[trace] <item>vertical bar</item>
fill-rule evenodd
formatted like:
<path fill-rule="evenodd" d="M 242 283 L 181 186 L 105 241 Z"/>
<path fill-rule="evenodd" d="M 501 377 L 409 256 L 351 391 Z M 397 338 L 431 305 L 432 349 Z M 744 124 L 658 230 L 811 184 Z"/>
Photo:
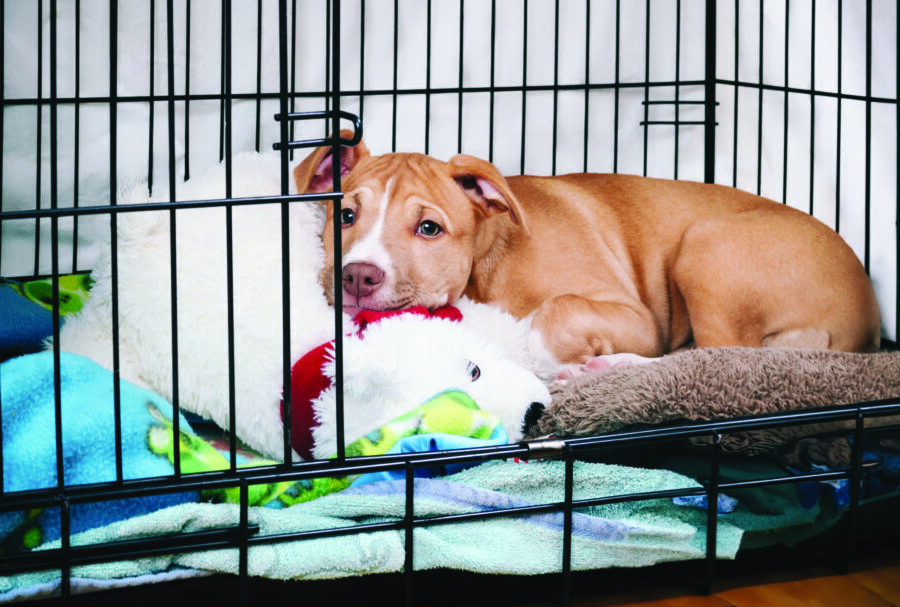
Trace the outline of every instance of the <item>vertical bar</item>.
<path fill-rule="evenodd" d="M 5 79 L 5 0 L 0 0 L 0 79 Z M 4 161 L 2 148 L 2 144 L 4 133 L 5 111 L 5 104 L 0 107 L 0 192 L 2 192 L 3 178 L 3 167 Z M 2 222 L 0 222 L 0 243 L 2 243 Z M 0 211 L 3 211 L 2 199 L 0 199 Z M 0 492 L 2 492 L 2 483 L 0 483 Z M 79 14 L 77 7 L 75 15 Z M 76 67 L 79 62 L 76 61 Z M 80 0 L 76 1 L 80 4 Z M 5 93 L 3 101 L 5 101 Z M 1 459 L 3 454 L 0 454 Z M 3 471 L 0 471 L 1 476 Z"/>
<path fill-rule="evenodd" d="M 584 136 L 583 145 L 583 171 L 588 172 L 589 156 L 589 128 L 590 124 L 589 120 L 590 82 L 590 33 L 591 29 L 590 24 L 590 1 L 586 0 L 585 5 L 585 73 L 584 111 L 583 132 Z"/>
<path fill-rule="evenodd" d="M 41 209 L 42 175 L 43 106 L 42 100 L 43 96 L 43 1 L 38 3 L 37 40 L 37 92 L 36 115 L 36 156 L 35 209 Z M 33 275 L 39 274 L 41 220 L 36 217 L 35 222 L 34 265 Z"/>
<path fill-rule="evenodd" d="M 555 175 L 557 171 L 558 121 L 559 74 L 559 0 L 556 0 L 555 7 L 554 34 L 554 75 L 553 98 L 552 140 L 551 167 L 551 174 Z"/>
<path fill-rule="evenodd" d="M 69 500 L 63 496 L 60 506 L 60 537 L 62 557 L 61 568 L 60 595 L 64 601 L 68 601 L 71 595 L 71 514 Z"/>
<path fill-rule="evenodd" d="M 569 605 L 571 590 L 572 535 L 573 525 L 573 503 L 574 481 L 574 452 L 570 446 L 566 444 L 565 457 L 564 509 L 563 514 L 562 578 L 562 605 Z"/>
<path fill-rule="evenodd" d="M 226 15 L 225 14 L 225 0 L 221 0 L 220 5 L 221 10 L 220 27 L 220 81 L 219 104 L 219 161 L 223 161 L 225 154 L 225 97 L 224 93 L 225 85 L 225 65 L 224 58 L 226 53 L 225 28 Z"/>
<path fill-rule="evenodd" d="M 185 53 L 185 94 L 184 117 L 184 174 L 183 178 L 186 182 L 190 177 L 190 82 L 191 20 L 191 0 L 186 0 L 186 30 Z"/>
<path fill-rule="evenodd" d="M 63 497 L 61 505 L 60 536 L 62 553 L 60 594 L 65 601 L 71 593 L 70 530 L 69 505 L 65 495 L 64 461 L 65 457 L 63 441 L 61 380 L 61 359 L 59 343 L 59 276 L 58 217 L 54 216 L 51 219 L 52 312 L 53 326 L 54 400 L 56 423 L 57 486 Z M 50 128 L 50 207 L 55 210 L 58 206 L 58 142 L 57 31 L 58 27 L 57 0 L 50 0 L 49 31 L 49 64 L 50 104 L 49 108 Z"/>
<path fill-rule="evenodd" d="M 121 395 L 119 332 L 118 259 L 117 254 L 117 213 L 113 210 L 110 216 L 110 239 L 112 336 L 113 358 L 113 384 L 114 430 L 116 449 L 116 473 L 117 483 L 123 481 Z M 117 197 L 118 184 L 117 177 L 117 137 L 118 133 L 117 112 L 118 94 L 117 73 L 118 67 L 117 48 L 118 0 L 110 0 L 109 33 L 110 58 L 109 65 L 110 127 L 109 174 L 110 202 L 111 208 L 118 204 Z"/>
<path fill-rule="evenodd" d="M 757 182 L 756 193 L 761 195 L 762 163 L 763 107 L 763 73 L 764 55 L 763 51 L 764 47 L 764 0 L 760 0 L 759 9 L 759 80 L 758 105 L 757 154 Z"/>
<path fill-rule="evenodd" d="M 415 604 L 414 597 L 414 503 L 414 468 L 411 462 L 407 462 L 405 470 L 405 501 L 404 524 L 404 545 L 405 549 L 404 558 L 405 604 L 410 607 Z"/>
<path fill-rule="evenodd" d="M 842 78 L 843 71 L 842 68 L 843 20 L 843 0 L 838 0 L 838 19 L 837 50 L 838 55 L 837 60 L 837 88 L 838 94 L 837 98 L 836 141 L 835 202 L 835 231 L 840 231 L 841 174 L 842 170 L 842 103 L 843 99 Z"/>
<path fill-rule="evenodd" d="M 645 62 L 644 69 L 645 73 L 644 88 L 644 104 L 643 127 L 643 163 L 642 174 L 647 177 L 648 171 L 648 166 L 649 104 L 650 61 L 651 9 L 651 0 L 646 0 L 645 31 Z"/>
<path fill-rule="evenodd" d="M 732 177 L 732 186 L 737 187 L 738 141 L 738 125 L 740 92 L 739 83 L 740 26 L 739 28 L 740 16 L 740 0 L 735 0 L 734 47 L 734 99 L 733 122 Z M 707 5 L 707 15 L 709 15 L 710 5 L 712 10 L 715 11 L 716 4 L 715 0 L 708 0 Z M 708 132 L 707 134 L 706 148 L 707 152 L 707 163 L 710 148 Z M 709 172 L 709 168 L 707 165 L 705 182 L 711 183 Z M 707 59 L 709 55 L 709 39 L 707 39 Z M 707 103 L 709 96 L 707 92 Z"/>
<path fill-rule="evenodd" d="M 257 153 L 260 152 L 261 114 L 261 97 L 262 89 L 261 85 L 262 43 L 262 0 L 257 0 L 257 35 L 256 58 L 256 88 L 255 111 L 256 130 L 255 133 L 255 149 Z"/>
<path fill-rule="evenodd" d="M 61 375 L 61 358 L 59 344 L 59 251 L 58 216 L 50 217 L 51 237 L 52 330 L 53 341 L 54 381 L 54 399 L 56 427 L 57 481 L 60 490 L 65 490 L 62 415 Z M 57 59 L 57 0 L 50 0 L 49 31 L 49 74 L 50 96 L 49 102 L 50 190 L 50 207 L 55 210 L 58 206 L 58 116 Z"/>
<path fill-rule="evenodd" d="M 424 153 L 428 155 L 430 148 L 430 126 L 431 104 L 431 65 L 432 43 L 432 1 L 428 0 L 427 5 L 426 30 L 426 87 L 425 110 L 425 130 Z M 361 82 L 361 91 L 362 89 L 362 80 Z M 361 119 L 363 114 L 360 114 Z"/>
<path fill-rule="evenodd" d="M 721 449 L 720 442 L 722 437 L 715 431 L 712 438 L 712 449 L 710 457 L 710 480 L 707 492 L 707 522 L 705 568 L 705 594 L 710 594 L 715 580 L 717 552 L 718 508 L 720 473 Z"/>
<path fill-rule="evenodd" d="M 334 380 L 336 405 L 337 457 L 338 461 L 343 461 L 345 457 L 344 414 L 344 393 L 343 344 L 342 337 L 344 333 L 342 318 L 342 288 L 334 288 L 335 325 L 335 344 L 334 348 L 335 370 Z M 333 158 L 340 158 L 339 134 L 340 130 L 340 60 L 341 0 L 335 0 L 333 14 L 332 41 L 333 78 L 332 95 L 333 102 L 332 125 L 332 150 Z M 334 226 L 333 240 L 335 249 L 334 284 L 339 286 L 342 281 L 341 277 L 342 267 L 341 259 L 342 239 L 340 222 L 332 222 Z M 341 162 L 332 162 L 333 191 L 338 194 L 341 190 Z M 338 197 L 333 201 L 335 217 L 339 215 L 342 199 Z"/>
<path fill-rule="evenodd" d="M 872 128 L 872 0 L 866 0 L 866 113 L 865 120 L 866 124 L 865 173 L 865 240 L 864 265 L 866 272 L 870 273 L 871 243 L 871 154 Z"/>
<path fill-rule="evenodd" d="M 896 125 L 897 131 L 895 134 L 895 154 L 897 165 L 894 175 L 900 175 L 900 77 L 896 81 L 895 103 L 896 105 Z M 900 229 L 896 228 L 897 232 L 895 243 L 896 266 L 895 287 L 900 294 Z M 895 342 L 900 342 L 900 295 L 896 297 L 895 320 L 895 332 L 892 338 Z M 900 181 L 895 185 L 897 201 L 896 204 L 896 217 L 900 219 Z M 896 65 L 900 67 L 900 46 L 895 39 Z M 896 13 L 897 22 L 895 31 L 900 32 L 900 9 Z"/>
<path fill-rule="evenodd" d="M 398 91 L 398 66 L 399 60 L 398 56 L 399 40 L 399 0 L 394 0 L 393 27 L 393 48 L 392 111 L 392 140 L 391 148 L 392 152 L 396 152 L 397 148 L 397 113 Z M 335 285 L 341 284 L 336 281 Z"/>
<path fill-rule="evenodd" d="M 325 31 L 325 38 L 326 42 L 325 49 L 325 71 L 324 69 L 325 81 L 324 85 L 325 93 L 324 101 L 325 103 L 325 110 L 328 111 L 331 109 L 331 98 L 329 94 L 330 90 L 331 52 L 331 48 L 327 41 L 331 39 L 331 18 L 332 2 L 329 1 L 325 3 L 326 14 Z M 328 137 L 328 125 L 326 124 L 324 128 L 325 131 L 323 136 Z"/>
<path fill-rule="evenodd" d="M 463 123 L 463 106 L 464 50 L 464 8 L 465 0 L 460 0 L 459 21 L 459 50 L 458 73 L 458 84 L 459 88 L 458 95 L 458 125 L 457 148 L 458 153 L 462 153 Z"/>
<path fill-rule="evenodd" d="M 284 119 L 288 113 L 288 69 L 287 0 L 279 0 L 279 97 L 280 113 L 283 118 L 280 122 L 281 162 L 281 196 L 289 195 L 289 150 L 286 144 L 289 140 L 288 120 Z M 282 330 L 283 334 L 282 347 L 282 386 L 291 386 L 291 347 L 288 336 L 290 335 L 290 300 L 289 283 L 290 279 L 289 246 L 289 207 L 287 202 L 281 201 L 282 274 Z M 283 391 L 283 461 L 286 468 L 290 467 L 292 459 L 291 434 L 291 389 Z"/>
<path fill-rule="evenodd" d="M 790 95 L 788 91 L 789 83 L 789 23 L 790 7 L 789 3 L 785 3 L 785 23 L 784 46 L 785 50 L 784 55 L 784 83 L 785 89 L 783 107 L 784 118 L 783 127 L 783 167 L 782 202 L 786 204 L 787 200 L 788 164 L 788 145 L 789 97 Z"/>
<path fill-rule="evenodd" d="M 178 322 L 177 253 L 176 249 L 177 237 L 176 212 L 174 208 L 169 210 L 170 227 L 171 326 L 172 344 L 172 380 L 173 436 L 180 437 L 179 402 L 179 375 Z M 168 178 L 169 200 L 176 201 L 175 156 L 175 132 L 174 73 L 175 69 L 174 40 L 174 13 L 173 0 L 167 0 L 167 75 L 168 143 Z M 181 476 L 180 440 L 174 440 L 174 473 L 176 478 Z"/>
<path fill-rule="evenodd" d="M 5 81 L 5 54 L 4 50 L 5 46 L 5 0 L 0 0 L 0 81 Z M 2 190 L 3 159 L 2 144 L 4 132 L 4 126 L 5 106 L 0 106 L 0 193 Z M 0 423 L 0 497 L 2 497 L 4 492 L 5 480 L 3 472 L 3 442 L 2 423 Z M 2 251 L 2 242 L 3 222 L 0 220 L 0 251 Z M 0 399 L 0 420 L 2 420 L 2 399 Z M 2 197 L 0 197 L 0 212 L 3 211 Z M 0 393 L 2 393 L 2 383 L 0 383 Z M 5 103 L 5 92 L 2 97 Z"/>
<path fill-rule="evenodd" d="M 621 0 L 616 0 L 615 35 L 615 75 L 614 79 L 615 83 L 614 109 L 613 150 L 613 173 L 618 173 L 619 141 L 619 116 L 620 94 L 620 44 L 621 24 L 620 20 L 621 10 Z"/>
<path fill-rule="evenodd" d="M 237 470 L 237 448 L 238 422 L 236 414 L 235 340 L 234 295 L 233 208 L 231 204 L 225 206 L 226 220 L 226 274 L 228 350 L 228 375 L 230 435 L 229 451 L 231 470 Z M 231 0 L 224 0 L 225 48 L 224 62 L 225 88 L 225 137 L 226 155 L 225 159 L 226 177 L 226 186 L 225 197 L 230 200 L 233 196 L 232 185 L 233 178 L 232 151 L 233 128 L 232 121 L 232 29 Z"/>
<path fill-rule="evenodd" d="M 156 13 L 155 0 L 150 0 L 149 39 L 150 37 L 149 60 L 149 99 L 148 103 L 149 107 L 148 146 L 148 191 L 151 196 L 153 192 L 154 147 L 155 113 L 155 21 Z"/>
<path fill-rule="evenodd" d="M 810 169 L 809 184 L 809 202 L 808 211 L 811 216 L 814 212 L 815 170 L 814 162 L 816 122 L 816 94 L 815 77 L 816 55 L 816 0 L 812 0 L 811 7 L 811 72 L 810 125 L 810 152 L 809 165 Z"/>
<path fill-rule="evenodd" d="M 674 105 L 675 115 L 674 138 L 674 162 L 673 179 L 678 179 L 679 155 L 679 145 L 680 127 L 679 123 L 680 113 L 680 67 L 681 45 L 681 0 L 676 1 L 676 40 L 675 63 L 675 101 Z"/>
<path fill-rule="evenodd" d="M 365 25 L 366 5 L 365 0 L 360 0 L 360 31 L 359 35 L 360 41 L 359 68 L 359 116 L 361 121 L 363 121 L 364 111 L 365 67 L 365 35 L 366 29 Z M 426 152 L 427 154 L 429 103 L 430 101 L 430 94 L 426 99 Z M 430 59 L 430 27 L 427 35 L 428 35 L 428 56 Z M 430 78 L 430 61 L 426 66 L 427 77 Z M 430 12 L 431 2 L 429 1 L 428 5 L 429 23 L 430 25 Z"/>
<path fill-rule="evenodd" d="M 494 122 L 495 114 L 494 110 L 495 100 L 495 71 L 496 63 L 495 59 L 496 51 L 496 0 L 492 0 L 491 5 L 491 33 L 490 56 L 490 73 L 489 110 L 489 147 L 488 158 L 489 162 L 494 162 Z"/>
<path fill-rule="evenodd" d="M 849 492 L 849 508 L 847 512 L 847 541 L 845 547 L 843 569 L 844 574 L 849 572 L 854 552 L 854 540 L 858 526 L 860 490 L 862 479 L 862 463 L 864 447 L 864 418 L 861 411 L 857 411 L 853 439 L 851 447 L 851 467 L 848 481 L 850 485 Z"/>
<path fill-rule="evenodd" d="M 292 0 L 292 9 L 291 13 L 292 17 L 291 34 L 291 81 L 290 112 L 295 111 L 296 100 L 294 94 L 296 91 L 297 66 L 301 63 L 297 61 L 297 0 Z M 291 139 L 293 139 L 295 128 L 294 123 L 291 121 L 288 127 Z M 286 115 L 283 110 L 281 115 Z M 282 141 L 288 141 L 288 139 L 282 139 Z M 292 159 L 292 153 L 289 153 Z"/>
<path fill-rule="evenodd" d="M 75 94 L 73 131 L 74 135 L 73 156 L 73 207 L 77 208 L 79 204 L 79 188 L 80 154 L 79 144 L 80 140 L 80 54 L 81 40 L 80 35 L 81 13 L 81 0 L 75 0 L 75 55 L 74 94 Z M 74 215 L 73 220 L 73 234 L 72 265 L 71 269 L 73 273 L 78 271 L 79 215 Z M 2 141 L 2 123 L 0 123 L 0 141 Z M 0 63 L 2 63 L 2 55 L 0 55 Z M 0 18 L 0 24 L 2 24 L 2 18 Z"/>
<path fill-rule="evenodd" d="M 248 588 L 249 582 L 248 568 L 249 562 L 249 515 L 248 511 L 249 507 L 249 492 L 247 478 L 241 478 L 239 490 L 240 499 L 239 508 L 239 534 L 240 539 L 239 550 L 239 566 L 238 570 L 240 591 L 239 604 L 242 606 L 249 604 L 249 592 Z"/>
<path fill-rule="evenodd" d="M 522 80 L 521 140 L 520 163 L 520 173 L 525 173 L 526 145 L 526 126 L 527 104 L 527 94 L 526 90 L 527 84 L 527 60 L 528 38 L 528 0 L 524 0 L 523 5 L 523 23 Z"/>

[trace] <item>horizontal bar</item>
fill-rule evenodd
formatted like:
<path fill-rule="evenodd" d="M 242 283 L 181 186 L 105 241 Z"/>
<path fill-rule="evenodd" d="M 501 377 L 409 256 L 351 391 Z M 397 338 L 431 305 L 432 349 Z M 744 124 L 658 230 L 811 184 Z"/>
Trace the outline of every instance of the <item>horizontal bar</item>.
<path fill-rule="evenodd" d="M 65 487 L 65 497 L 71 504 L 95 502 L 148 496 L 234 487 L 244 478 L 253 484 L 292 482 L 313 478 L 347 476 L 379 471 L 403 469 L 407 461 L 412 461 L 416 467 L 427 467 L 442 464 L 460 464 L 516 457 L 526 457 L 529 453 L 526 447 L 515 444 L 509 445 L 444 451 L 439 456 L 434 452 L 396 454 L 345 459 L 343 464 L 331 459 L 294 463 L 289 471 L 285 471 L 282 464 L 182 475 L 176 483 L 173 476 L 128 480 L 120 484 L 115 482 Z M 57 507 L 63 498 L 56 487 L 52 488 L 0 494 L 0 512 L 22 510 L 34 507 Z"/>
<path fill-rule="evenodd" d="M 618 82 L 567 84 L 454 87 L 426 88 L 419 87 L 399 89 L 340 90 L 341 97 L 409 95 L 425 95 L 491 93 L 513 93 L 612 90 L 638 88 L 705 86 L 706 80 L 672 80 L 648 82 Z M 736 86 L 815 96 L 876 103 L 897 104 L 899 99 L 894 98 L 809 89 L 726 79 L 716 79 L 716 85 Z M 3 99 L 3 106 L 49 105 L 54 102 L 58 104 L 108 104 L 113 100 L 109 97 L 69 97 L 55 99 L 30 97 Z M 185 94 L 171 96 L 175 102 L 194 101 L 221 101 L 224 97 L 219 94 Z M 169 102 L 170 96 L 134 96 L 113 98 L 117 103 Z M 279 93 L 253 93 L 239 94 L 233 93 L 229 99 L 254 101 L 258 99 L 279 100 Z M 288 98 L 320 98 L 334 94 L 326 91 L 289 92 Z"/>
<path fill-rule="evenodd" d="M 784 411 L 760 415 L 714 421 L 707 421 L 675 426 L 661 425 L 657 427 L 643 430 L 618 432 L 589 437 L 569 438 L 564 439 L 572 448 L 585 449 L 648 442 L 656 440 L 671 440 L 707 437 L 714 433 L 738 433 L 752 430 L 827 422 L 848 421 L 855 421 L 858 415 L 865 417 L 875 417 L 900 414 L 900 398 L 892 398 L 855 405 L 841 405 L 796 411 Z"/>
<path fill-rule="evenodd" d="M 787 476 L 731 482 L 721 482 L 717 485 L 720 491 L 726 491 L 734 489 L 745 489 L 788 484 L 796 484 L 808 482 L 819 482 L 845 479 L 849 479 L 851 474 L 852 470 L 848 468 L 844 470 L 804 474 L 793 476 Z"/>
<path fill-rule="evenodd" d="M 643 100 L 641 105 L 706 105 L 706 100 L 684 100 L 680 99 L 678 100 Z M 713 102 L 716 106 L 720 105 L 720 101 Z"/>
<path fill-rule="evenodd" d="M 524 85 L 422 88 L 349 90 L 345 89 L 341 90 L 341 97 L 401 95 L 480 93 L 499 93 L 565 91 L 569 90 L 635 88 L 670 86 L 683 86 L 702 85 L 705 81 L 661 81 L 648 83 L 638 82 L 631 83 L 623 82 L 616 83 Z M 226 98 L 220 94 L 183 94 L 171 96 L 134 96 L 113 98 L 116 103 L 134 103 L 167 102 L 171 99 L 176 102 L 191 101 L 220 101 Z M 57 97 L 55 102 L 65 104 L 108 104 L 113 100 L 109 97 Z M 3 99 L 3 105 L 49 105 L 52 100 L 46 97 L 23 97 Z M 276 100 L 281 99 L 278 93 L 262 93 L 259 97 L 254 93 L 232 94 L 229 99 L 254 101 L 258 98 Z M 287 98 L 318 98 L 333 95 L 326 91 L 302 91 L 289 93 Z"/>
<path fill-rule="evenodd" d="M 84 206 L 49 209 L 33 209 L 9 211 L 0 211 L 0 221 L 58 217 L 70 217 L 102 214 L 193 209 L 257 205 L 287 202 L 320 202 L 341 199 L 342 193 L 328 193 L 300 194 L 286 196 L 278 195 L 224 199 L 154 202 L 127 204 Z"/>
<path fill-rule="evenodd" d="M 74 566 L 181 552 L 192 552 L 233 547 L 237 545 L 240 535 L 239 526 L 156 537 L 148 537 L 108 542 L 100 544 L 70 546 L 65 556 L 62 549 L 37 550 L 0 556 L 0 566 L 6 574 L 52 568 L 57 568 L 64 560 Z M 249 533 L 256 534 L 261 528 L 255 524 L 248 527 Z"/>
<path fill-rule="evenodd" d="M 834 98 L 844 100 L 858 101 L 878 103 L 898 104 L 898 98 L 880 97 L 829 91 L 806 89 L 768 84 L 756 82 L 750 82 L 737 80 L 717 79 L 716 84 L 726 85 L 732 87 L 742 87 L 783 93 L 802 94 L 813 96 Z"/>
<path fill-rule="evenodd" d="M 661 120 L 659 121 L 642 121 L 638 124 L 642 126 L 647 125 L 653 126 L 658 125 L 671 125 L 675 126 L 692 125 L 705 125 L 707 122 L 700 120 L 693 121 L 687 120 L 673 120 L 669 121 Z M 719 123 L 715 123 L 717 127 Z"/>

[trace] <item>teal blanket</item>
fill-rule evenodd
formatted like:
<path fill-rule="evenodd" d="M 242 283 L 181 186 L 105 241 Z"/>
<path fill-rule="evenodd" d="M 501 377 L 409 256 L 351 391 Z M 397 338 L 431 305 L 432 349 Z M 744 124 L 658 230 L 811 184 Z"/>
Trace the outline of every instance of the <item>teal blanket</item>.
<path fill-rule="evenodd" d="M 627 566 L 636 567 L 704 556 L 706 510 L 676 506 L 666 498 L 578 509 L 573 518 L 572 565 L 574 570 Z M 416 528 L 414 535 L 414 565 L 416 569 L 449 568 L 486 573 L 532 574 L 560 571 L 562 559 L 563 518 L 560 512 L 527 516 L 509 516 Z M 415 514 L 425 516 L 475 512 L 509 506 L 558 502 L 562 500 L 564 465 L 558 461 L 519 462 L 494 461 L 441 478 L 415 480 Z M 250 547 L 249 574 L 278 579 L 318 579 L 403 570 L 405 533 L 396 529 L 262 545 Z M 284 509 L 251 508 L 250 523 L 260 525 L 260 535 L 335 528 L 402 519 L 405 506 L 403 481 L 371 482 Z M 206 529 L 238 524 L 239 510 L 234 504 L 183 504 L 73 536 L 73 545 L 89 544 Z M 720 558 L 733 558 L 748 532 L 761 529 L 772 539 L 783 533 L 830 524 L 832 516 L 815 508 L 778 513 L 766 507 L 767 499 L 760 495 L 758 503 L 719 516 L 717 553 Z M 696 481 L 672 472 L 575 462 L 574 499 L 697 486 Z M 112 580 L 163 572 L 192 570 L 236 574 L 240 557 L 236 549 L 211 550 L 74 568 L 73 578 Z M 14 594 L 17 589 L 53 582 L 59 573 L 47 572 L 0 578 L 0 591 Z M 58 541 L 44 547 L 57 547 Z"/>
<path fill-rule="evenodd" d="M 642 566 L 664 561 L 698 558 L 704 554 L 703 511 L 673 506 L 670 499 L 587 508 L 573 515 L 573 568 L 584 569 L 618 566 Z M 483 521 L 435 525 L 414 530 L 416 569 L 447 567 L 482 572 L 526 574 L 559 571 L 561 562 L 563 518 L 561 512 L 529 516 L 501 517 Z M 416 479 L 415 513 L 419 516 L 465 513 L 511 506 L 551 502 L 562 499 L 563 463 L 556 461 L 522 463 L 498 460 L 439 479 Z M 403 570 L 403 531 L 387 531 L 257 546 L 250 549 L 249 574 L 279 579 L 320 578 Z M 402 519 L 405 505 L 403 481 L 379 481 L 348 489 L 282 510 L 255 508 L 250 511 L 250 523 L 260 525 L 260 535 L 344 527 L 370 522 Z M 231 504 L 185 504 L 83 533 L 73 538 L 73 544 L 86 544 L 237 525 L 239 509 Z M 673 473 L 577 462 L 575 473 L 575 499 L 631 492 L 697 486 L 695 482 Z M 238 550 L 226 549 L 75 568 L 73 576 L 91 578 L 126 577 L 181 568 L 237 573 Z M 724 558 L 734 557 L 740 543 L 742 531 L 725 523 L 719 533 L 719 555 Z M 0 591 L 45 582 L 59 574 L 39 573 L 0 579 Z"/>
<path fill-rule="evenodd" d="M 59 484 L 56 453 L 57 418 L 53 352 L 42 352 L 9 359 L 0 364 L 0 408 L 2 412 L 3 490 L 8 493 L 55 487 Z M 60 353 L 59 393 L 63 468 L 63 483 L 70 486 L 115 481 L 117 473 L 113 374 L 84 357 Z M 122 475 L 124 480 L 169 475 L 175 470 L 167 458 L 150 450 L 148 440 L 152 428 L 171 425 L 172 407 L 163 397 L 121 380 L 121 453 Z M 198 495 L 194 492 L 90 504 L 74 504 L 71 509 L 71 531 L 75 533 L 177 504 L 197 501 Z M 0 513 L 0 552 L 7 553 L 57 539 L 60 533 L 59 508 Z M 190 433 L 190 424 L 181 416 L 181 428 Z"/>

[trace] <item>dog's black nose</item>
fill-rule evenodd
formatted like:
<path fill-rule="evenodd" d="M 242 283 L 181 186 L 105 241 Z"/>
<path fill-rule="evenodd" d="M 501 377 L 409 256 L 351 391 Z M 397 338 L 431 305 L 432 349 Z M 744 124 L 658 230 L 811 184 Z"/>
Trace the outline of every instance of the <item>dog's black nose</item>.
<path fill-rule="evenodd" d="M 527 436 L 529 432 L 537 423 L 545 411 L 545 405 L 540 402 L 532 402 L 526 411 L 523 421 L 522 428 L 522 432 L 524 436 Z"/>

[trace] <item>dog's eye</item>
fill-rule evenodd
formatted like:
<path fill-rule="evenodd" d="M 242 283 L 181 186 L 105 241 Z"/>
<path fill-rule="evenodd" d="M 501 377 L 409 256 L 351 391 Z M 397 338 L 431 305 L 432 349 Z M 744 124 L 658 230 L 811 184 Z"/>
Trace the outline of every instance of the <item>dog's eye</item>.
<path fill-rule="evenodd" d="M 467 362 L 467 367 L 466 371 L 469 376 L 471 381 L 475 381 L 480 378 L 481 373 L 480 368 L 471 361 Z"/>
<path fill-rule="evenodd" d="M 356 214 L 353 210 L 348 208 L 341 209 L 340 217 L 342 226 L 347 227 L 352 226 L 356 221 Z"/>
<path fill-rule="evenodd" d="M 433 221 L 425 220 L 420 223 L 417 228 L 417 233 L 426 237 L 435 237 L 442 233 L 443 229 L 440 225 Z"/>

